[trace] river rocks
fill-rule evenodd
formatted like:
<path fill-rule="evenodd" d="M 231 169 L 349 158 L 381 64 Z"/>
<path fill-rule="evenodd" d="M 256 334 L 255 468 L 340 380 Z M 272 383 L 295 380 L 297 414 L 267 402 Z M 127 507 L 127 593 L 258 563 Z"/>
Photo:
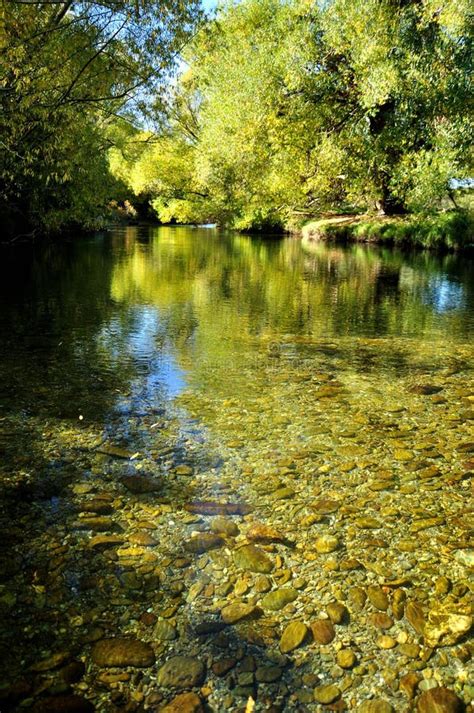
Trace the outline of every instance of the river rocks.
<path fill-rule="evenodd" d="M 335 685 L 329 684 L 316 687 L 313 692 L 314 698 L 315 701 L 321 704 L 329 704 L 334 702 L 340 697 L 341 693 L 340 689 Z"/>
<path fill-rule="evenodd" d="M 405 610 L 405 616 L 415 631 L 420 635 L 424 635 L 425 625 L 425 617 L 424 612 L 422 607 L 417 601 L 411 601 L 406 604 Z"/>
<path fill-rule="evenodd" d="M 234 552 L 234 560 L 236 565 L 243 570 L 257 573 L 268 574 L 273 570 L 274 566 L 272 562 L 265 553 L 254 545 L 245 545 Z"/>
<path fill-rule="evenodd" d="M 196 554 L 200 554 L 210 550 L 222 547 L 226 543 L 221 536 L 211 533 L 198 533 L 186 542 L 185 542 L 184 546 L 187 551 Z"/>
<path fill-rule="evenodd" d="M 463 638 L 470 630 L 472 626 L 473 620 L 468 607 L 460 608 L 457 604 L 448 603 L 437 606 L 429 611 L 428 618 L 423 629 L 425 642 L 430 647 L 453 645 Z"/>
<path fill-rule="evenodd" d="M 305 640 L 308 634 L 308 628 L 302 621 L 295 621 L 288 624 L 284 630 L 280 640 L 280 649 L 282 653 L 288 653 L 299 647 Z"/>
<path fill-rule="evenodd" d="M 276 529 L 261 523 L 253 523 L 246 533 L 247 539 L 251 541 L 266 544 L 274 542 L 284 542 L 285 539 Z"/>
<path fill-rule="evenodd" d="M 255 678 L 257 682 L 262 683 L 272 683 L 279 680 L 281 678 L 283 671 L 282 667 L 276 666 L 261 666 L 256 669 L 255 674 Z"/>
<path fill-rule="evenodd" d="M 154 635 L 157 640 L 162 641 L 172 641 L 176 639 L 177 635 L 176 627 L 172 625 L 172 624 L 165 620 L 161 620 L 156 623 L 154 630 Z"/>
<path fill-rule="evenodd" d="M 408 389 L 409 392 L 414 394 L 421 395 L 431 395 L 436 394 L 443 390 L 443 387 L 432 384 L 415 384 Z"/>
<path fill-rule="evenodd" d="M 399 687 L 400 689 L 408 698 L 410 700 L 414 698 L 416 689 L 418 685 L 421 680 L 421 676 L 416 672 L 412 672 L 407 674 L 406 674 L 400 678 Z"/>
<path fill-rule="evenodd" d="M 214 501 L 198 501 L 191 503 L 184 504 L 184 508 L 187 512 L 206 515 L 245 515 L 250 513 L 253 509 L 250 505 L 243 503 L 222 503 Z"/>
<path fill-rule="evenodd" d="M 311 629 L 314 639 L 317 643 L 325 645 L 330 643 L 334 639 L 335 635 L 335 631 L 334 627 L 332 623 L 329 619 L 320 619 L 311 623 Z"/>
<path fill-rule="evenodd" d="M 435 687 L 421 694 L 417 702 L 417 709 L 418 713 L 462 713 L 465 708 L 463 703 L 454 692 L 444 687 Z"/>
<path fill-rule="evenodd" d="M 68 651 L 62 651 L 54 654 L 31 665 L 29 670 L 37 673 L 44 672 L 58 668 L 69 661 L 71 658 L 71 653 Z"/>
<path fill-rule="evenodd" d="M 254 605 L 241 602 L 236 602 L 224 607 L 221 611 L 222 620 L 227 624 L 234 624 L 244 619 L 256 618 L 260 614 L 260 610 Z"/>
<path fill-rule="evenodd" d="M 368 623 L 374 627 L 384 629 L 388 629 L 392 627 L 394 623 L 393 619 L 385 613 L 377 612 L 369 615 L 368 619 Z"/>
<path fill-rule="evenodd" d="M 364 701 L 361 705 L 357 707 L 357 713 L 394 713 L 394 709 L 392 705 L 388 702 L 382 699 L 374 699 L 370 700 Z"/>
<path fill-rule="evenodd" d="M 152 665 L 155 661 L 155 655 L 153 650 L 150 645 L 137 639 L 117 638 L 105 639 L 96 643 L 92 650 L 92 659 L 93 663 L 100 667 L 147 667 Z"/>
<path fill-rule="evenodd" d="M 389 604 L 389 600 L 387 596 L 383 590 L 379 587 L 375 586 L 368 586 L 367 593 L 369 600 L 374 607 L 385 612 L 388 608 Z"/>
<path fill-rule="evenodd" d="M 317 553 L 321 554 L 325 554 L 330 553 L 338 549 L 339 545 L 339 541 L 337 537 L 332 535 L 327 534 L 320 537 L 315 541 L 315 549 Z"/>
<path fill-rule="evenodd" d="M 267 594 L 262 599 L 260 603 L 264 610 L 266 609 L 278 611 L 288 604 L 294 601 L 298 597 L 298 592 L 294 589 L 290 587 L 276 590 Z"/>
<path fill-rule="evenodd" d="M 157 683 L 166 688 L 174 688 L 181 689 L 192 688 L 203 684 L 206 674 L 206 669 L 204 663 L 198 659 L 186 656 L 174 656 L 167 661 L 159 670 L 157 676 Z"/>
<path fill-rule="evenodd" d="M 336 661 L 339 666 L 344 669 L 351 669 L 356 664 L 357 658 L 355 654 L 352 650 L 348 649 L 342 649 L 336 653 Z"/>
<path fill-rule="evenodd" d="M 229 537 L 236 537 L 239 533 L 239 528 L 236 523 L 222 516 L 218 516 L 213 519 L 210 524 L 210 528 L 213 533 L 225 535 Z"/>
<path fill-rule="evenodd" d="M 182 464 L 177 466 L 174 470 L 175 474 L 179 476 L 192 476 L 194 472 L 193 468 L 189 465 L 185 464 Z"/>
<path fill-rule="evenodd" d="M 192 692 L 187 692 L 178 695 L 169 703 L 160 709 L 160 713 L 204 713 L 204 709 L 201 700 L 198 695 Z"/>
<path fill-rule="evenodd" d="M 121 479 L 122 483 L 129 492 L 139 495 L 144 494 L 155 493 L 159 491 L 162 487 L 160 483 L 150 477 L 142 475 L 133 475 L 131 476 L 126 476 Z"/>
<path fill-rule="evenodd" d="M 336 601 L 328 604 L 326 608 L 326 611 L 331 621 L 335 624 L 340 624 L 348 620 L 349 615 L 346 607 L 341 603 Z"/>
<path fill-rule="evenodd" d="M 89 541 L 89 547 L 93 550 L 102 551 L 107 549 L 116 547 L 120 547 L 125 541 L 124 537 L 116 535 L 98 535 L 92 537 Z"/>
<path fill-rule="evenodd" d="M 340 502 L 327 498 L 322 498 L 315 501 L 312 506 L 316 511 L 324 515 L 331 514 L 337 511 L 340 507 Z"/>

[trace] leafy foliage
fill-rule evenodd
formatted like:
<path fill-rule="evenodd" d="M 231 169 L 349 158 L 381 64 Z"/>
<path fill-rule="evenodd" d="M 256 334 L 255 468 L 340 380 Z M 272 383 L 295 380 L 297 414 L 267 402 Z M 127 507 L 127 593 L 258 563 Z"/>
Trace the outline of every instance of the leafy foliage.
<path fill-rule="evenodd" d="M 139 2 L 128 0 L 106 0 L 79 2 L 75 0 L 52 0 L 41 2 L 2 0 L 0 7 L 2 24 L 1 57 L 2 64 L 0 133 L 2 145 L 2 186 L 0 202 L 3 211 L 9 213 L 12 223 L 56 229 L 73 222 L 87 225 L 95 220 L 108 199 L 117 192 L 116 181 L 109 175 L 106 152 L 110 145 L 107 129 L 116 116 L 131 107 L 137 112 L 143 109 L 150 91 L 155 91 L 178 51 L 187 40 L 199 13 L 197 0 L 146 0 Z"/>

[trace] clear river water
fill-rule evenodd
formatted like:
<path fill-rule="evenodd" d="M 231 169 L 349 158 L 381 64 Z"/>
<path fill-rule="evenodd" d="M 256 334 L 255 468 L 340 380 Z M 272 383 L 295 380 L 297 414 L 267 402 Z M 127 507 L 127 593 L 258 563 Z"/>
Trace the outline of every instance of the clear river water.
<path fill-rule="evenodd" d="M 360 245 L 345 247 L 291 238 L 259 238 L 219 232 L 213 228 L 127 227 L 97 236 L 45 246 L 18 246 L 0 249 L 0 658 L 0 710 L 60 713 L 139 711 L 362 711 L 462 711 L 473 699 L 472 618 L 474 423 L 474 261 L 471 255 L 412 253 Z"/>

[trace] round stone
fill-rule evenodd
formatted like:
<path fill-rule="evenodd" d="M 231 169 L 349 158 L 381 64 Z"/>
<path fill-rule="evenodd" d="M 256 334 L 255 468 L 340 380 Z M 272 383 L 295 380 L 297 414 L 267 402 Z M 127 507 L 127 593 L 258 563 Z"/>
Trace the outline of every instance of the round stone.
<path fill-rule="evenodd" d="M 336 685 L 332 684 L 324 685 L 315 688 L 313 693 L 315 701 L 321 704 L 329 704 L 334 702 L 340 697 L 341 693 L 340 689 Z"/>
<path fill-rule="evenodd" d="M 320 554 L 325 554 L 330 553 L 338 549 L 339 545 L 339 541 L 336 536 L 328 535 L 324 535 L 316 539 L 315 546 L 316 552 Z"/>
<path fill-rule="evenodd" d="M 334 639 L 335 635 L 335 631 L 334 627 L 332 623 L 329 619 L 321 619 L 317 620 L 311 624 L 311 628 L 314 638 L 316 642 L 323 645 L 328 644 Z"/>
<path fill-rule="evenodd" d="M 418 713 L 461 713 L 464 709 L 464 705 L 460 698 L 451 690 L 444 687 L 436 687 L 422 693 L 417 702 L 417 709 Z"/>
<path fill-rule="evenodd" d="M 202 661 L 191 657 L 183 656 L 174 656 L 167 661 L 159 670 L 157 676 L 158 685 L 168 688 L 184 689 L 199 686 L 204 682 L 206 671 L 205 667 Z"/>
<path fill-rule="evenodd" d="M 280 649 L 282 653 L 287 653 L 299 647 L 304 641 L 308 633 L 308 628 L 302 621 L 295 621 L 288 624 L 283 632 L 280 642 Z"/>
<path fill-rule="evenodd" d="M 348 649 L 342 649 L 337 653 L 336 658 L 337 663 L 341 668 L 346 669 L 351 669 L 355 664 L 357 659 L 355 654 L 352 650 Z"/>

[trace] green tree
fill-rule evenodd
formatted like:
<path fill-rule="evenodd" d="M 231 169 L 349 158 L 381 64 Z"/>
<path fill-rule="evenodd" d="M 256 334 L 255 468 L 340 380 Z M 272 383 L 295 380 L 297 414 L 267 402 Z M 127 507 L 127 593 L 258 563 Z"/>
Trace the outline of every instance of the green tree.
<path fill-rule="evenodd" d="M 2 147 L 2 188 L 0 197 L 2 212 L 8 214 L 14 226 L 58 228 L 70 223 L 88 224 L 117 188 L 108 178 L 106 151 L 111 144 L 106 129 L 116 116 L 132 108 L 136 113 L 145 110 L 150 92 L 156 92 L 182 47 L 187 42 L 200 15 L 198 0 L 107 0 L 80 2 L 75 0 L 32 2 L 21 0 L 2 0 L 0 7 L 2 27 L 1 42 L 1 103 L 0 136 Z"/>

